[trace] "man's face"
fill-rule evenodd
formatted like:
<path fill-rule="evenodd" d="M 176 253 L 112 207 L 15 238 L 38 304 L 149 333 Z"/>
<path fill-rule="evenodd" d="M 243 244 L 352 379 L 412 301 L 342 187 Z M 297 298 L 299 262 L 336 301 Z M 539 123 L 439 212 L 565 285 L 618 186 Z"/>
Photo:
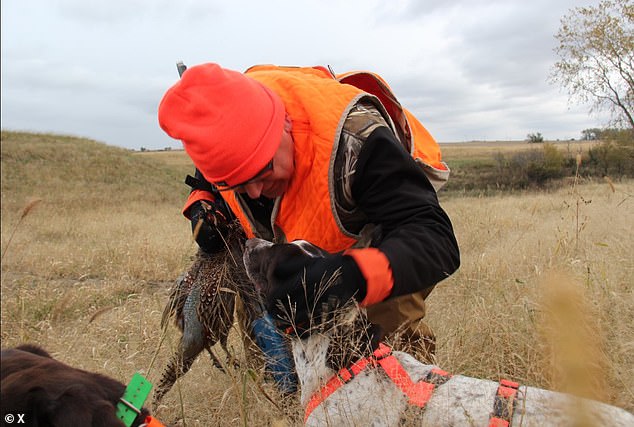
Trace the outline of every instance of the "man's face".
<path fill-rule="evenodd" d="M 292 176 L 294 171 L 293 142 L 290 127 L 285 127 L 281 139 L 280 145 L 273 158 L 273 165 L 272 170 L 266 172 L 258 179 L 242 186 L 236 190 L 241 193 L 245 193 L 252 199 L 256 199 L 262 196 L 273 199 L 284 194 L 288 188 Z"/>

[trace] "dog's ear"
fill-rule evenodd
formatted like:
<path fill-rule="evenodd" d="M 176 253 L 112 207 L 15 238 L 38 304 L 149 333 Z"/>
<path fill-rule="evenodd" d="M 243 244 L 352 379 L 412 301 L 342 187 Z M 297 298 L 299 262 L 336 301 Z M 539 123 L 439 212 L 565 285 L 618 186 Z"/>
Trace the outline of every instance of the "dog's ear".
<path fill-rule="evenodd" d="M 260 291 L 267 293 L 274 289 L 278 278 L 287 276 L 290 271 L 295 271 L 298 262 L 303 262 L 308 256 L 301 248 L 294 244 L 284 243 L 279 244 L 264 244 L 253 246 L 248 245 L 243 258 L 247 275 Z"/>
<path fill-rule="evenodd" d="M 89 404 L 82 404 L 79 402 L 67 402 L 61 407 L 63 409 L 56 411 L 52 418 L 52 425 L 59 426 L 84 426 L 107 427 L 124 427 L 125 425 L 116 415 L 116 408 L 109 402 L 98 398 Z"/>
<path fill-rule="evenodd" d="M 314 258 L 321 258 L 325 257 L 330 254 L 323 249 L 307 241 L 303 240 L 296 240 L 292 242 L 292 246 L 297 246 L 304 252 L 307 257 Z"/>
<path fill-rule="evenodd" d="M 262 261 L 264 264 L 264 272 L 265 277 L 263 287 L 266 294 L 271 293 L 290 275 L 295 274 L 304 267 L 307 259 L 309 258 L 301 248 L 293 244 L 284 243 L 271 246 L 265 249 L 266 255 Z"/>
<path fill-rule="evenodd" d="M 380 326 L 370 323 L 364 310 L 357 307 L 350 307 L 346 310 L 340 311 L 338 317 L 331 326 L 328 332 L 330 338 L 330 342 L 327 354 L 327 365 L 333 369 L 338 369 L 342 366 L 347 366 L 353 363 L 360 358 L 366 357 L 378 348 L 379 343 L 383 340 L 384 336 L 383 330 Z"/>
<path fill-rule="evenodd" d="M 36 345 L 32 344 L 24 344 L 17 346 L 16 349 L 27 352 L 44 357 L 51 358 L 53 357 L 46 351 L 42 348 Z"/>
<path fill-rule="evenodd" d="M 285 244 L 276 244 L 267 249 L 269 257 L 268 256 L 269 274 L 266 276 L 275 277 L 285 277 L 298 271 L 298 267 L 303 267 L 308 259 L 312 258 L 303 248 L 295 244 L 283 243 Z"/>
<path fill-rule="evenodd" d="M 45 425 L 56 426 L 69 426 L 73 425 L 80 426 L 86 426 L 95 425 L 91 408 L 94 402 L 87 406 L 84 401 L 84 396 L 70 396 L 67 394 L 60 394 L 56 392 L 51 392 L 44 387 L 40 386 L 36 386 L 31 388 L 27 394 L 23 397 L 26 402 L 26 419 L 39 420 L 46 420 Z M 108 425 L 118 426 L 122 424 L 110 424 Z M 104 426 L 109 424 L 99 424 Z"/>

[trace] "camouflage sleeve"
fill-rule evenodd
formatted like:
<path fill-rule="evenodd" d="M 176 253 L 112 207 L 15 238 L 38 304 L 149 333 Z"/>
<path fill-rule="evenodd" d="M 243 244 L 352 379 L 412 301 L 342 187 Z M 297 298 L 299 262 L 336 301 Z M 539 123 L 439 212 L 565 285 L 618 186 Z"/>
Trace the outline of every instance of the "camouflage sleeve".
<path fill-rule="evenodd" d="M 342 224 L 349 232 L 357 234 L 366 222 L 365 215 L 358 210 L 352 195 L 352 186 L 356 170 L 357 159 L 363 145 L 372 132 L 380 126 L 391 128 L 379 110 L 369 101 L 362 100 L 353 107 L 345 120 L 335 159 L 334 166 L 335 207 Z"/>

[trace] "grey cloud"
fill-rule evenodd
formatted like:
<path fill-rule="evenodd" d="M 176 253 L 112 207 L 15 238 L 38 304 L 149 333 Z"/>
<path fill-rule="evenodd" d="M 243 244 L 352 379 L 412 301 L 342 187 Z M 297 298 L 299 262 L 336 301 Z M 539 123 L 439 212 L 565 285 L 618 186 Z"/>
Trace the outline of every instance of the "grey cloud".
<path fill-rule="evenodd" d="M 181 146 L 164 135 L 157 124 L 156 110 L 163 92 L 177 80 L 174 62 L 183 58 L 189 65 L 213 60 L 239 71 L 253 64 L 263 62 L 294 65 L 331 64 L 337 72 L 359 69 L 375 70 L 386 78 L 403 104 L 415 113 L 440 141 L 491 138 L 523 138 L 528 130 L 563 135 L 594 125 L 582 108 L 568 110 L 564 96 L 546 83 L 549 68 L 553 61 L 553 36 L 560 18 L 577 0 L 492 1 L 486 0 L 363 2 L 326 0 L 330 11 L 322 11 L 315 3 L 274 0 L 267 3 L 245 0 L 230 3 L 212 0 L 114 0 L 107 2 L 92 0 L 31 1 L 27 2 L 2 2 L 2 124 L 6 127 L 80 134 L 112 144 L 137 147 Z M 540 129 L 526 129 L 541 124 Z"/>
<path fill-rule="evenodd" d="M 84 25 L 105 25 L 138 23 L 143 20 L 160 18 L 167 16 L 176 22 L 185 21 L 190 23 L 207 19 L 211 16 L 220 15 L 222 8 L 218 6 L 219 2 L 211 1 L 184 0 L 176 2 L 168 0 L 112 0 L 108 1 L 96 0 L 59 0 L 56 4 L 60 15 L 71 21 L 75 21 Z"/>

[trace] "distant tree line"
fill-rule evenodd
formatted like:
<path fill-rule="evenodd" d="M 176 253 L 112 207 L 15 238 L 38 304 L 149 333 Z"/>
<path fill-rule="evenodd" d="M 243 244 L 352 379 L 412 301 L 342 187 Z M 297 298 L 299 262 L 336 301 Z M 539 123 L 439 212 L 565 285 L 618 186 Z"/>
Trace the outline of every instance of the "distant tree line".
<path fill-rule="evenodd" d="M 493 158 L 479 161 L 461 162 L 452 167 L 452 177 L 442 191 L 453 192 L 475 192 L 479 194 L 506 191 L 549 188 L 564 185 L 573 177 L 577 176 L 582 179 L 593 179 L 607 177 L 614 181 L 634 177 L 634 132 L 628 129 L 587 129 L 582 132 L 583 138 L 598 142 L 583 152 L 569 149 L 565 145 L 546 142 L 538 147 L 507 153 L 498 152 Z"/>
<path fill-rule="evenodd" d="M 634 129 L 603 128 L 591 128 L 581 131 L 581 141 L 620 141 L 623 143 L 633 140 L 632 135 L 634 135 Z M 543 135 L 539 132 L 527 134 L 526 141 L 530 143 L 541 143 L 545 140 Z"/>
<path fill-rule="evenodd" d="M 564 152 L 553 144 L 545 143 L 541 150 L 528 150 L 506 155 L 499 153 L 496 157 L 496 186 L 511 189 L 520 189 L 534 187 L 543 187 L 563 178 L 578 175 L 584 178 L 601 177 L 608 176 L 613 179 L 620 179 L 626 177 L 634 177 L 634 129 L 587 129 L 582 132 L 582 140 L 596 140 L 600 142 L 583 153 Z"/>
<path fill-rule="evenodd" d="M 163 149 L 152 150 L 147 148 L 143 146 L 141 146 L 140 149 L 141 152 L 154 151 L 171 151 L 172 149 L 172 147 L 168 146 L 163 148 Z"/>
<path fill-rule="evenodd" d="M 590 128 L 584 130 L 581 132 L 582 136 L 581 139 L 585 141 L 594 141 L 598 140 L 605 141 L 619 141 L 622 143 L 627 143 L 634 139 L 631 135 L 634 135 L 634 130 L 630 129 L 604 128 Z"/>

